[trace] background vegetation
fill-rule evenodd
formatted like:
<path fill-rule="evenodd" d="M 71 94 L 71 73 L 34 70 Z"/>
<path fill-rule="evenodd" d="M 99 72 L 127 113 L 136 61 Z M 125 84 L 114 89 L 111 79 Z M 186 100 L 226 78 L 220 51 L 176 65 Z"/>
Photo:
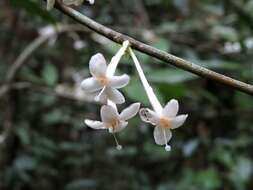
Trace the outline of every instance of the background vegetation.
<path fill-rule="evenodd" d="M 172 98 L 177 98 L 181 104 L 180 113 L 189 113 L 189 117 L 184 126 L 174 132 L 171 142 L 172 152 L 165 152 L 163 147 L 155 145 L 153 137 L 153 127 L 146 125 L 137 117 L 131 121 L 129 127 L 118 135 L 124 150 L 116 151 L 113 137 L 104 131 L 97 131 L 87 128 L 83 122 L 84 118 L 99 119 L 99 106 L 87 100 L 78 87 L 78 82 L 89 75 L 87 65 L 90 57 L 97 52 L 103 53 L 109 61 L 119 46 L 88 30 L 80 32 L 71 32 L 58 35 L 55 42 L 46 43 L 35 51 L 15 76 L 15 82 L 24 84 L 5 93 L 0 99 L 0 190 L 7 190 L 46 190 L 60 189 L 67 190 L 102 189 L 181 190 L 194 190 L 198 189 L 209 190 L 240 190 L 253 188 L 252 170 L 253 166 L 253 128 L 252 124 L 253 104 L 252 97 L 223 86 L 172 67 L 143 54 L 138 54 L 149 80 L 156 90 L 160 100 L 165 103 Z M 97 0 L 93 7 L 86 3 L 77 9 L 101 23 L 137 38 L 149 44 L 198 64 L 252 84 L 253 80 L 253 35 L 253 0 L 222 1 L 208 0 Z M 54 9 L 49 13 L 45 11 L 45 2 L 35 0 L 5 0 L 0 2 L 0 77 L 1 85 L 5 84 L 6 76 L 10 67 L 19 54 L 35 39 L 39 36 L 38 29 L 56 23 L 73 24 L 75 22 Z M 126 72 L 132 75 L 131 83 L 124 90 L 127 100 L 124 106 L 139 100 L 145 105 L 150 106 L 130 59 L 126 56 L 119 66 L 120 72 Z M 79 42 L 80 48 L 76 47 Z"/>

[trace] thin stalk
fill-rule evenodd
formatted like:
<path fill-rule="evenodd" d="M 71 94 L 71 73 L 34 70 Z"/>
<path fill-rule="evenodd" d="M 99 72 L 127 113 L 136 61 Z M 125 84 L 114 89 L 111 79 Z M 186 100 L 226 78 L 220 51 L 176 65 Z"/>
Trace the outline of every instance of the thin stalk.
<path fill-rule="evenodd" d="M 112 58 L 108 66 L 107 71 L 107 76 L 113 76 L 115 72 L 119 62 L 122 57 L 125 53 L 127 49 L 129 46 L 129 41 L 124 41 L 121 48 L 118 51 Z M 111 106 L 116 110 L 117 110 L 117 107 L 115 103 L 110 100 L 109 101 L 108 99 L 107 104 Z"/>
<path fill-rule="evenodd" d="M 113 76 L 116 70 L 118 64 L 120 60 L 125 53 L 129 45 L 129 41 L 124 41 L 121 48 L 118 51 L 115 55 L 115 56 L 112 57 L 111 61 L 108 66 L 107 71 L 107 76 Z"/>
<path fill-rule="evenodd" d="M 136 67 L 137 71 L 142 83 L 149 100 L 152 106 L 156 113 L 161 114 L 163 108 L 162 107 L 159 101 L 152 88 L 149 84 L 147 80 L 139 62 L 136 56 L 132 50 L 133 49 L 129 48 L 129 51 L 132 58 Z"/>

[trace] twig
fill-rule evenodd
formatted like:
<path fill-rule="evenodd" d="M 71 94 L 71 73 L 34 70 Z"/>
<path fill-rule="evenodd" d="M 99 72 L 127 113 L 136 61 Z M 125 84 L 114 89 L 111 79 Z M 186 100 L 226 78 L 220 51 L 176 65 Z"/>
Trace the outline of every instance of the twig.
<path fill-rule="evenodd" d="M 39 47 L 51 37 L 49 36 L 40 36 L 34 40 L 31 44 L 26 47 L 24 51 L 23 51 L 12 65 L 9 70 L 7 74 L 7 82 L 8 82 L 12 81 L 15 76 L 15 75 L 19 69 L 20 68 L 21 68 L 23 64 L 24 64 L 26 59 Z"/>
<path fill-rule="evenodd" d="M 14 78 L 19 69 L 20 69 L 25 62 L 28 57 L 50 38 L 58 33 L 68 32 L 75 31 L 83 31 L 84 29 L 85 28 L 75 25 L 58 25 L 55 30 L 55 33 L 54 33 L 47 35 L 42 35 L 37 38 L 26 47 L 24 51 L 20 54 L 12 65 L 7 73 L 7 78 L 6 76 L 7 82 L 11 82 Z"/>
<path fill-rule="evenodd" d="M 57 2 L 56 7 L 57 9 L 69 16 L 78 22 L 86 26 L 92 30 L 96 32 L 117 43 L 121 44 L 125 41 L 128 40 L 133 48 L 158 59 L 168 63 L 177 67 L 195 74 L 202 77 L 207 78 L 238 90 L 246 93 L 253 96 L 253 86 L 249 84 L 233 79 L 229 77 L 210 70 L 183 59 L 170 54 L 164 51 L 155 48 L 148 45 L 128 36 L 115 31 L 105 26 L 100 24 L 71 8 L 63 5 Z"/>
<path fill-rule="evenodd" d="M 6 93 L 10 92 L 9 91 L 12 87 L 12 83 L 17 73 L 20 69 L 26 62 L 27 59 L 41 46 L 49 39 L 53 36 L 58 34 L 60 33 L 78 31 L 87 31 L 82 26 L 74 25 L 58 25 L 56 28 L 56 29 L 55 33 L 50 34 L 46 35 L 42 35 L 38 37 L 27 46 L 24 50 L 17 58 L 11 66 L 7 72 L 6 80 L 4 84 L 0 86 L 0 97 L 3 97 Z"/>

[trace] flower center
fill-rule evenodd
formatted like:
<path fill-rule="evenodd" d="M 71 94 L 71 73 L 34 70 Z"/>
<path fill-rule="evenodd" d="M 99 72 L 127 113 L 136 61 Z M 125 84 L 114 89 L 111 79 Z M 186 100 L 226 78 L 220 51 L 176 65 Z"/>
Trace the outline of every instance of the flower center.
<path fill-rule="evenodd" d="M 98 76 L 100 77 L 96 77 L 96 80 L 103 86 L 107 86 L 109 82 L 107 77 L 105 76 Z"/>
<path fill-rule="evenodd" d="M 112 129 L 112 133 L 117 127 L 118 129 L 119 123 L 120 125 L 120 121 L 116 118 L 114 118 L 114 120 L 113 118 L 109 124 L 108 124 L 107 128 L 111 129 L 110 128 Z"/>
<path fill-rule="evenodd" d="M 168 128 L 168 129 L 172 128 L 172 126 L 171 122 L 168 118 L 162 117 L 161 116 L 159 123 L 160 127 L 164 128 Z"/>

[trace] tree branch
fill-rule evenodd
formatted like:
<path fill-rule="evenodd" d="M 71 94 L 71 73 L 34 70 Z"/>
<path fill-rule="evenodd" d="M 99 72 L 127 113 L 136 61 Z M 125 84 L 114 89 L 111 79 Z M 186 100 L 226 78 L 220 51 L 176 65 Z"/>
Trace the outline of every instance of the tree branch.
<path fill-rule="evenodd" d="M 207 78 L 225 85 L 233 88 L 253 96 L 253 86 L 249 84 L 233 79 L 229 77 L 210 70 L 203 67 L 170 54 L 164 51 L 157 49 L 128 36 L 115 31 L 105 26 L 100 24 L 71 8 L 59 3 L 57 3 L 55 7 L 62 12 L 81 24 L 100 34 L 113 41 L 122 44 L 127 39 L 130 43 L 132 48 L 133 48 L 158 59 L 175 66 L 182 69 L 190 72 L 202 77 Z"/>

